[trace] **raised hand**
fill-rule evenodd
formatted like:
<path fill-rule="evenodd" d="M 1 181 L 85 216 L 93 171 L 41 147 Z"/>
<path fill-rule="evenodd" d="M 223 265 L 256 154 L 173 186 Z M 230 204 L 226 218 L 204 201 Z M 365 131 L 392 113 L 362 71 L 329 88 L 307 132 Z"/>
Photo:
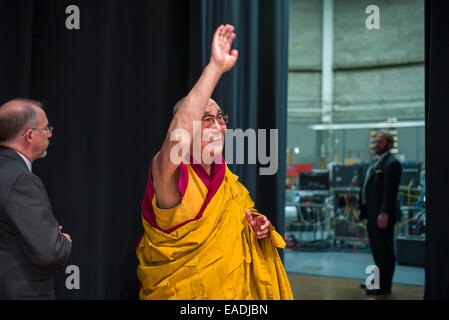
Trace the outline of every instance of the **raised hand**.
<path fill-rule="evenodd" d="M 237 60 L 238 56 L 238 51 L 235 49 L 231 50 L 231 47 L 236 35 L 234 32 L 234 26 L 227 24 L 219 26 L 215 32 L 213 39 L 211 53 L 211 63 L 215 64 L 221 68 L 222 72 L 229 71 L 235 64 Z"/>
<path fill-rule="evenodd" d="M 269 228 L 268 228 L 270 223 L 266 216 L 262 215 L 252 215 L 251 211 L 250 210 L 246 210 L 246 217 L 247 219 L 249 224 L 253 230 L 255 232 L 258 239 L 262 239 L 266 237 L 268 233 Z"/>

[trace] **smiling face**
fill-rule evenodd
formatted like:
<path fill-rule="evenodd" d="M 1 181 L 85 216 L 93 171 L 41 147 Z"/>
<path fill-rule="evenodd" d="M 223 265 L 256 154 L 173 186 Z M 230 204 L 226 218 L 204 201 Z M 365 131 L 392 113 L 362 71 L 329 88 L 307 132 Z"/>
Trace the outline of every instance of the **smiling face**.
<path fill-rule="evenodd" d="M 218 105 L 214 100 L 210 99 L 205 111 L 202 121 L 201 130 L 201 154 L 204 162 L 208 162 L 203 158 L 208 157 L 213 158 L 221 154 L 223 149 L 224 143 L 224 139 L 227 127 L 226 123 L 218 121 L 215 117 L 223 115 L 223 112 Z"/>

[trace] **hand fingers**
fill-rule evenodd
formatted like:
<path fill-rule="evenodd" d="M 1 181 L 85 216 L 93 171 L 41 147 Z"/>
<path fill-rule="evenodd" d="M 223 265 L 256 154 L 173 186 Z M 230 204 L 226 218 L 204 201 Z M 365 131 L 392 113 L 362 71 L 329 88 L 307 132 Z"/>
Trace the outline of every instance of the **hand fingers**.
<path fill-rule="evenodd" d="M 228 25 L 223 25 L 223 24 L 219 26 L 216 31 L 216 34 L 221 37 L 226 35 L 227 33 L 232 32 L 233 32 L 233 28 L 231 32 L 230 30 L 230 26 L 227 24 Z"/>
<path fill-rule="evenodd" d="M 236 29 L 235 28 L 233 25 L 227 24 L 223 27 L 227 30 L 225 31 L 232 32 Z"/>
<path fill-rule="evenodd" d="M 385 229 L 387 225 L 385 222 L 386 221 L 379 220 L 377 224 L 380 229 Z"/>
<path fill-rule="evenodd" d="M 254 217 L 253 216 L 250 210 L 245 211 L 247 219 L 250 225 L 256 234 L 256 235 L 258 239 L 262 239 L 266 237 L 268 233 L 269 229 L 269 227 L 268 229 L 270 223 L 266 216 L 262 215 L 261 215 Z"/>
<path fill-rule="evenodd" d="M 256 232 L 257 237 L 258 239 L 262 239 L 266 237 L 268 233 L 268 229 L 266 229 L 263 231 Z"/>
<path fill-rule="evenodd" d="M 268 228 L 270 224 L 270 223 L 267 218 L 266 221 L 261 227 L 262 230 L 268 230 Z"/>
<path fill-rule="evenodd" d="M 62 234 L 65 236 L 70 243 L 71 244 L 72 244 L 72 240 L 69 234 L 64 234 L 66 233 Z"/>
<path fill-rule="evenodd" d="M 252 216 L 252 214 L 250 210 L 246 210 L 245 212 L 246 216 L 248 222 L 252 228 L 254 227 L 256 222 L 254 220 Z"/>
<path fill-rule="evenodd" d="M 224 33 L 226 33 L 233 32 L 235 28 L 233 28 L 235 27 L 229 24 L 227 24 L 223 26 L 222 29 Z"/>
<path fill-rule="evenodd" d="M 379 215 L 377 221 L 377 226 L 381 229 L 385 229 L 387 227 L 388 223 L 388 217 L 383 215 Z"/>
<path fill-rule="evenodd" d="M 231 31 L 231 32 L 224 33 L 226 34 L 224 35 L 229 42 L 231 42 L 236 38 L 236 34 L 235 33 Z"/>
<path fill-rule="evenodd" d="M 63 227 L 61 226 L 59 226 L 59 231 L 61 231 Z"/>
<path fill-rule="evenodd" d="M 224 30 L 224 26 L 222 25 L 220 25 L 216 30 L 214 36 L 214 38 L 221 38 L 223 34 Z"/>
<path fill-rule="evenodd" d="M 257 220 L 256 221 L 258 226 L 260 227 L 265 226 L 265 228 L 268 226 L 269 222 L 266 216 L 264 215 L 260 215 L 256 217 Z M 268 221 L 268 225 L 267 223 Z"/>
<path fill-rule="evenodd" d="M 236 36 L 234 32 L 235 30 L 234 26 L 227 24 L 226 25 L 222 25 L 217 28 L 216 34 L 221 38 L 227 38 L 227 39 L 232 41 L 235 37 Z"/>
<path fill-rule="evenodd" d="M 236 38 L 236 34 L 234 33 L 230 33 L 226 35 L 226 38 L 229 45 L 231 45 L 235 39 Z"/>

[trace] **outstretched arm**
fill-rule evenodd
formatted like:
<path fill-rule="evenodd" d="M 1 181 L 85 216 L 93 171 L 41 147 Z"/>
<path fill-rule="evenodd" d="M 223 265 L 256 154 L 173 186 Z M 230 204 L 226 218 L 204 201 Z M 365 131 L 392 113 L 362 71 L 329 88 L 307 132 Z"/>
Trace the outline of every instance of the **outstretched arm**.
<path fill-rule="evenodd" d="M 179 163 L 170 157 L 173 147 L 179 143 L 183 150 L 189 150 L 193 139 L 193 125 L 194 121 L 201 121 L 210 98 L 219 80 L 223 73 L 231 69 L 235 64 L 237 60 L 238 54 L 237 50 L 231 50 L 232 44 L 236 36 L 234 32 L 234 27 L 230 25 L 221 25 L 215 32 L 213 37 L 210 62 L 205 68 L 198 81 L 185 98 L 170 124 L 165 140 L 159 153 L 155 156 L 152 170 L 154 187 L 158 204 L 161 208 L 166 208 L 171 207 L 179 203 L 181 199 L 178 188 Z M 177 129 L 183 130 L 189 137 L 182 137 L 177 141 L 171 141 L 172 133 L 181 131 Z"/>

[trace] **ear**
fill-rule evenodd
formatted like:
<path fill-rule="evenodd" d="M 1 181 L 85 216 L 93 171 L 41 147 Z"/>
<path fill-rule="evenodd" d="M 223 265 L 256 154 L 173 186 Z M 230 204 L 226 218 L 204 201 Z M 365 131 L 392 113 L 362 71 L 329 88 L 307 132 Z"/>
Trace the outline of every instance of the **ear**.
<path fill-rule="evenodd" d="M 28 129 L 24 134 L 25 139 L 27 142 L 31 142 L 33 138 L 33 131 L 32 129 Z"/>

